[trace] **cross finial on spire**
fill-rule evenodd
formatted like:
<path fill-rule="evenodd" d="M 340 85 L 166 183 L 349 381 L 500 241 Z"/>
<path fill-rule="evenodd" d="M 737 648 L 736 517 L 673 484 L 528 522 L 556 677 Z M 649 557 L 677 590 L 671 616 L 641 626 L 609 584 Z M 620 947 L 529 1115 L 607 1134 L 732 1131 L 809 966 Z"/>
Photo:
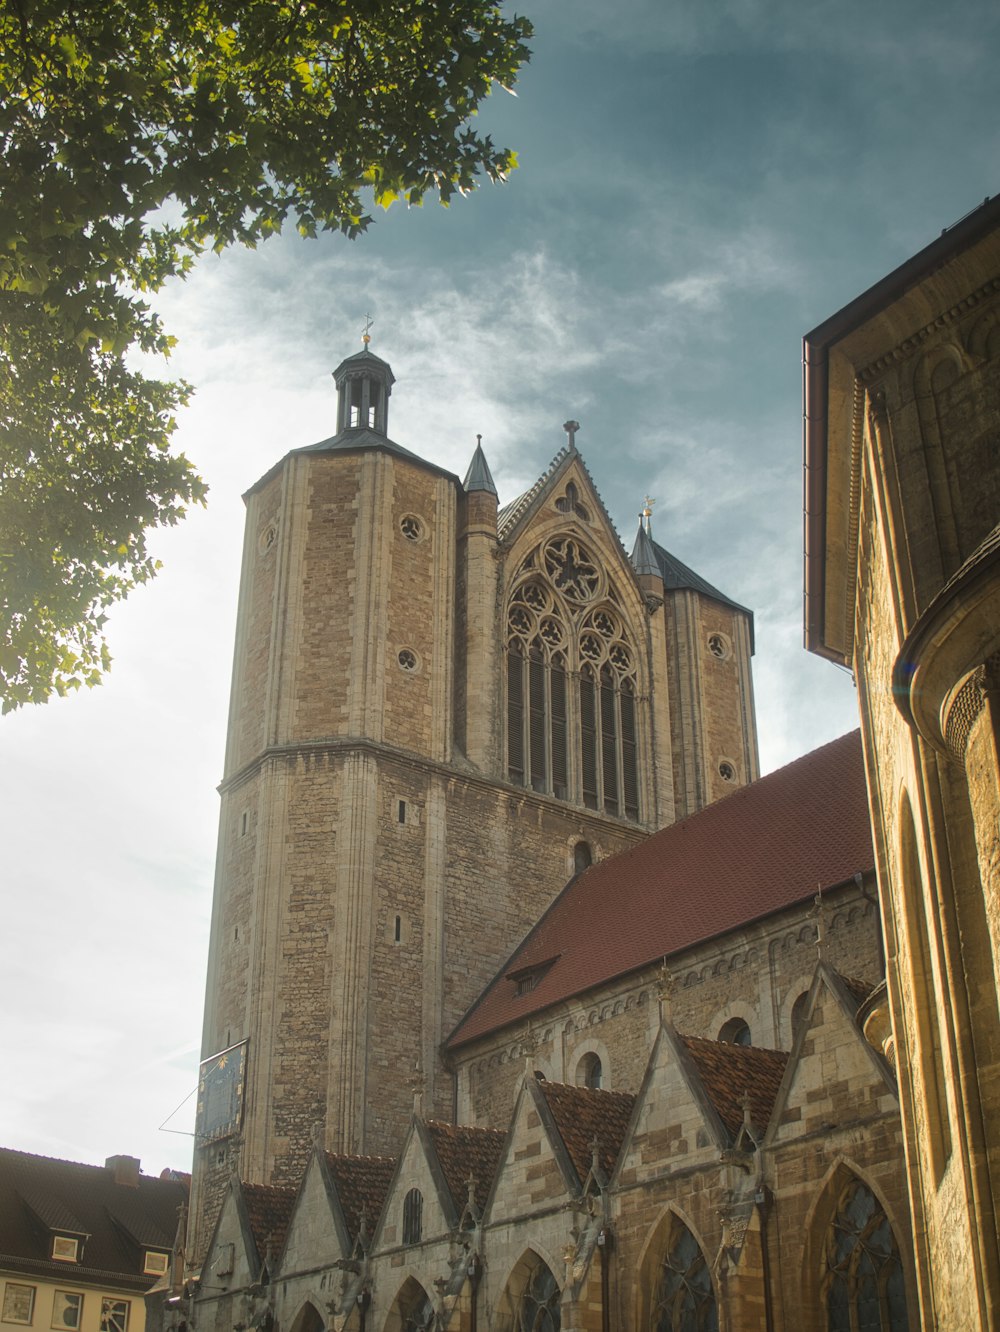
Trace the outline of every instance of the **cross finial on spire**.
<path fill-rule="evenodd" d="M 370 335 L 370 328 L 372 327 L 374 320 L 373 316 L 369 312 L 366 317 L 366 322 L 362 338 L 363 343 L 366 350 L 371 340 Z"/>
<path fill-rule="evenodd" d="M 575 436 L 580 427 L 580 422 L 573 420 L 569 420 L 564 423 L 563 428 L 567 434 L 569 439 L 569 447 L 571 451 L 575 451 L 576 447 L 575 442 Z"/>
<path fill-rule="evenodd" d="M 647 536 L 651 536 L 651 523 L 652 511 L 655 500 L 647 494 L 644 498 L 643 508 L 640 512 L 640 520 L 645 530 Z"/>

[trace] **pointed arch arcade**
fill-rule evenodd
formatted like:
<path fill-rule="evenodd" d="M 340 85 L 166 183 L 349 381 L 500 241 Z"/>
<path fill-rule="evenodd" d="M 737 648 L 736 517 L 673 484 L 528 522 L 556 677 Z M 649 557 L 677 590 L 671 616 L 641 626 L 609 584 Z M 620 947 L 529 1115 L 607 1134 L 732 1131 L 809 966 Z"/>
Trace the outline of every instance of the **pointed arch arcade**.
<path fill-rule="evenodd" d="M 557 534 L 537 547 L 521 565 L 509 596 L 506 617 L 507 677 L 507 775 L 511 782 L 610 814 L 638 821 L 640 814 L 638 743 L 638 658 L 614 588 L 596 557 L 575 537 Z"/>

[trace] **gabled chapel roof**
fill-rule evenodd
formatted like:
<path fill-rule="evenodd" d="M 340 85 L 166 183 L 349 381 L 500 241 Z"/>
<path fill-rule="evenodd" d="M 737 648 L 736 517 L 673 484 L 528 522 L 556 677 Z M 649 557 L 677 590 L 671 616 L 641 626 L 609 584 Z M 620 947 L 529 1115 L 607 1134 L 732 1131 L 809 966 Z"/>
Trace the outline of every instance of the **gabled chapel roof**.
<path fill-rule="evenodd" d="M 262 1262 L 266 1260 L 269 1250 L 273 1260 L 277 1259 L 283 1250 L 296 1195 L 295 1188 L 274 1186 L 241 1182 L 241 1190 L 258 1258 Z"/>
<path fill-rule="evenodd" d="M 636 846 L 594 864 L 569 882 L 449 1037 L 446 1045 L 453 1049 L 587 991 L 789 907 L 809 901 L 821 889 L 831 888 L 874 866 L 860 733 L 853 731 L 647 838 Z M 527 992 L 510 977 L 529 974 L 537 966 L 538 982 Z"/>
<path fill-rule="evenodd" d="M 363 1217 L 370 1236 L 382 1212 L 397 1163 L 395 1158 L 367 1156 L 338 1155 L 328 1152 L 324 1154 L 327 1167 L 335 1185 L 351 1243 L 357 1241 Z"/>
<path fill-rule="evenodd" d="M 596 1138 L 598 1147 L 598 1163 L 606 1178 L 612 1173 L 628 1128 L 636 1097 L 630 1093 L 583 1087 L 541 1080 L 537 1087 L 545 1101 L 582 1186 L 586 1181 L 593 1162 L 593 1143 Z"/>
<path fill-rule="evenodd" d="M 461 1216 L 468 1199 L 468 1181 L 471 1174 L 474 1180 L 474 1202 L 481 1214 L 498 1168 L 507 1134 L 502 1130 L 449 1124 L 441 1121 L 424 1121 L 424 1125 L 438 1159 L 457 1215 Z"/>
<path fill-rule="evenodd" d="M 749 1046 L 742 1046 L 695 1037 L 679 1036 L 680 1041 L 693 1061 L 704 1089 L 731 1138 L 734 1142 L 744 1122 L 743 1099 L 747 1096 L 751 1122 L 759 1132 L 768 1126 L 789 1055 L 785 1052 Z"/>

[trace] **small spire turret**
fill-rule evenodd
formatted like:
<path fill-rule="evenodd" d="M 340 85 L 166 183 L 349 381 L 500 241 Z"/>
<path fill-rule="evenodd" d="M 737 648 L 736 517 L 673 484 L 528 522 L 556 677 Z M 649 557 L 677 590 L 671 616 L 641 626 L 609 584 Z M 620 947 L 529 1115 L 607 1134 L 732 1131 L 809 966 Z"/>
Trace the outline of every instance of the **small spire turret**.
<path fill-rule="evenodd" d="M 642 520 L 645 515 L 645 509 L 640 517 L 640 521 L 635 541 L 631 555 L 631 562 L 636 575 L 641 579 L 645 577 L 655 578 L 662 584 L 662 572 L 658 563 L 651 537 Z"/>
<path fill-rule="evenodd" d="M 477 445 L 463 484 L 466 494 L 477 491 L 488 493 L 497 498 L 497 491 L 482 448 L 482 434 L 477 434 Z"/>

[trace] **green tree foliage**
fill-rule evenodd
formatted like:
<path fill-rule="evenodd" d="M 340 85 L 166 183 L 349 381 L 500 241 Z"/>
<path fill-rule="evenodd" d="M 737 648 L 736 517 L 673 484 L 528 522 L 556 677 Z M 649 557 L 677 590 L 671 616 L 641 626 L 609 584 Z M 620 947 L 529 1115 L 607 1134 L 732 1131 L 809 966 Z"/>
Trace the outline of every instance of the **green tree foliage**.
<path fill-rule="evenodd" d="M 152 527 L 177 521 L 206 491 L 187 459 L 169 451 L 177 411 L 189 394 L 187 385 L 150 379 L 130 367 L 128 352 L 167 353 L 172 342 L 143 297 L 187 269 L 205 247 L 253 246 L 291 221 L 305 237 L 330 228 L 355 238 L 370 224 L 364 201 L 419 203 L 430 193 L 446 204 L 481 178 L 503 179 L 515 158 L 469 125 L 494 82 L 510 86 L 527 55 L 528 23 L 480 0 L 7 0 L 0 8 L 0 697 L 4 711 L 99 679 L 109 662 L 102 632 L 107 608 L 156 571 L 145 540 Z"/>

